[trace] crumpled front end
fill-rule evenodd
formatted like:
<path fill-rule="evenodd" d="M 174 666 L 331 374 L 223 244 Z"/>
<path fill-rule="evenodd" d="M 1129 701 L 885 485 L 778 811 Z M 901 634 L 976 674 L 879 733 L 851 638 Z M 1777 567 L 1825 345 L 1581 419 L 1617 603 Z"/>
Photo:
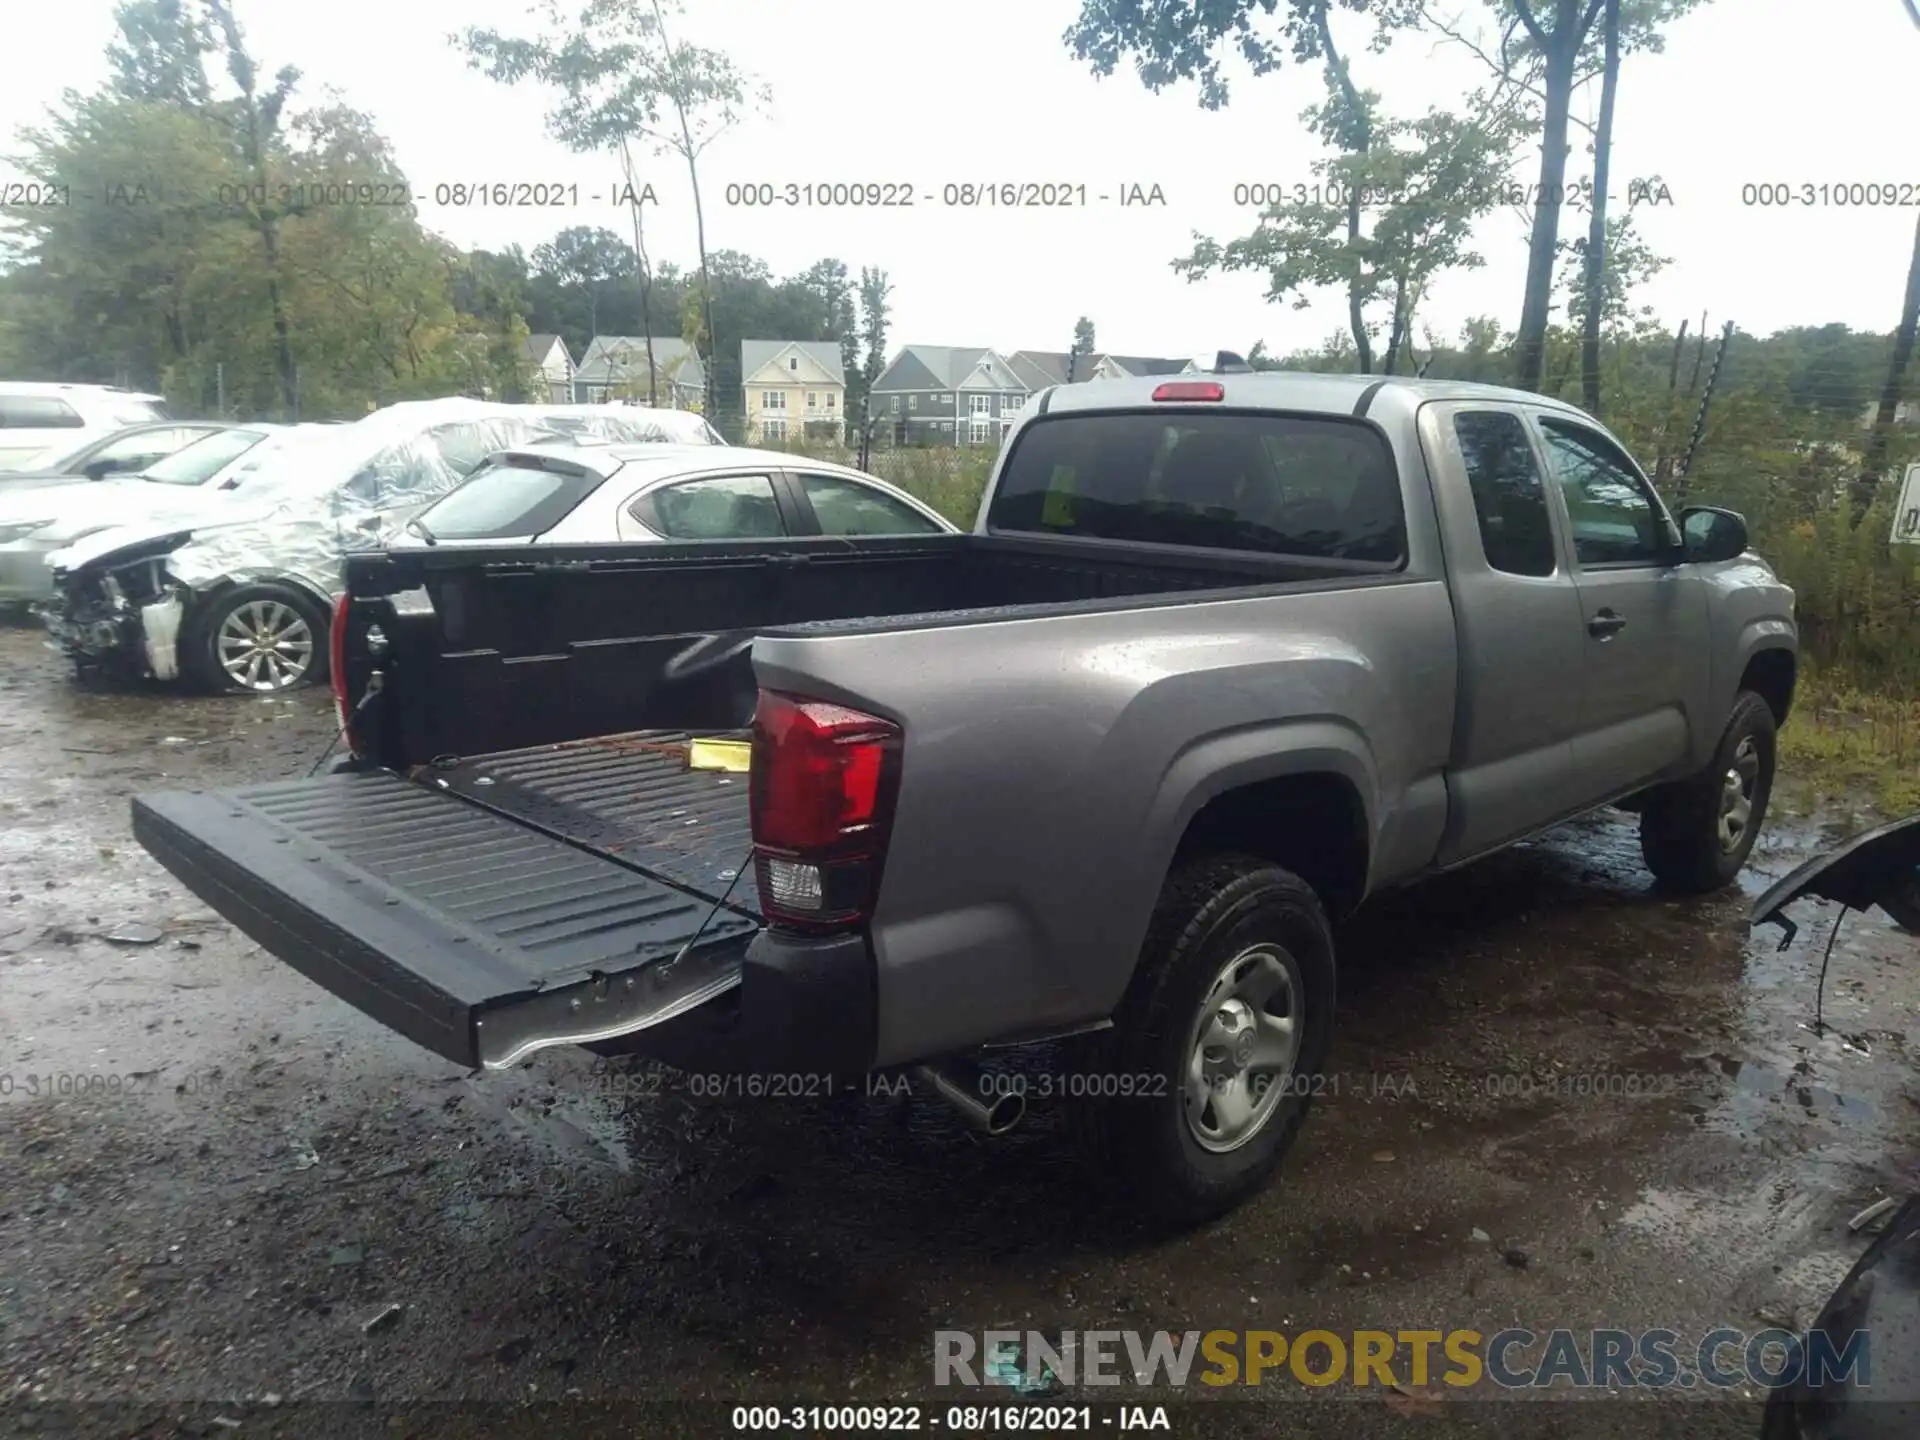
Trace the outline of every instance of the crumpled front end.
<path fill-rule="evenodd" d="M 115 556 L 70 572 L 55 571 L 56 598 L 39 609 L 53 643 L 68 656 L 82 673 L 97 672 L 121 678 L 149 678 L 168 682 L 179 677 L 179 638 L 188 592 L 167 572 L 166 552 L 135 557 Z"/>

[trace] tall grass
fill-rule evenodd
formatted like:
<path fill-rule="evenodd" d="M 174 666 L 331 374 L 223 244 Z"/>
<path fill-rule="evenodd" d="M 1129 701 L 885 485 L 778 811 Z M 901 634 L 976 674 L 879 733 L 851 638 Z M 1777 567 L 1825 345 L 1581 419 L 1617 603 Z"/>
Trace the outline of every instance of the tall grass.
<path fill-rule="evenodd" d="M 1843 675 L 1815 665 L 1802 674 L 1793 714 L 1779 737 L 1780 783 L 1784 801 L 1803 810 L 1865 798 L 1886 817 L 1895 818 L 1920 810 L 1920 692 L 1861 688 Z"/>
<path fill-rule="evenodd" d="M 876 447 L 870 452 L 867 470 L 926 503 L 962 529 L 971 529 L 999 447 L 990 445 L 959 447 Z M 792 440 L 785 444 L 771 443 L 763 447 L 849 466 L 857 465 L 858 455 L 851 448 L 817 440 Z"/>

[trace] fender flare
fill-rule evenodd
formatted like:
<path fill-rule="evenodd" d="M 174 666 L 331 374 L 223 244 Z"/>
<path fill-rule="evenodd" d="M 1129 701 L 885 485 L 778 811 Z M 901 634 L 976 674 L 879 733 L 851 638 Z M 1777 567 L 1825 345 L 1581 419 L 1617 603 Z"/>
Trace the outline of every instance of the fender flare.
<path fill-rule="evenodd" d="M 1214 798 L 1249 785 L 1295 777 L 1332 775 L 1350 787 L 1359 803 L 1369 876 L 1376 853 L 1380 813 L 1378 769 L 1369 745 L 1354 724 L 1336 717 L 1314 717 L 1244 727 L 1201 737 L 1176 754 L 1166 768 L 1140 821 L 1139 865 L 1119 891 L 1126 899 L 1114 909 L 1103 944 L 1136 955 L 1181 840 L 1195 817 Z"/>

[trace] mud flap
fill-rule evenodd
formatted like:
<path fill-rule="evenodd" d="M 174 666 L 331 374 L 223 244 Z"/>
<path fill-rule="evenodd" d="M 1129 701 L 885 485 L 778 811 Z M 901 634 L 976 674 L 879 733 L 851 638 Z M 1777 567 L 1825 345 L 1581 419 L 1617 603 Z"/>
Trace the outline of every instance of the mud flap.
<path fill-rule="evenodd" d="M 1806 862 L 1767 890 L 1753 903 L 1748 924 L 1774 923 L 1784 931 L 1783 944 L 1790 943 L 1797 927 L 1783 912 L 1792 902 L 1809 895 L 1834 901 L 1861 912 L 1879 903 L 1912 877 L 1920 862 L 1920 813 L 1860 834 L 1836 849 Z"/>
<path fill-rule="evenodd" d="M 139 842 L 206 903 L 267 950 L 384 1025 L 458 1064 L 501 1069 L 540 1049 L 627 1036 L 686 1013 L 734 988 L 758 922 L 636 868 L 539 832 L 452 795 L 377 770 L 219 791 L 142 796 L 133 802 L 133 830 Z"/>

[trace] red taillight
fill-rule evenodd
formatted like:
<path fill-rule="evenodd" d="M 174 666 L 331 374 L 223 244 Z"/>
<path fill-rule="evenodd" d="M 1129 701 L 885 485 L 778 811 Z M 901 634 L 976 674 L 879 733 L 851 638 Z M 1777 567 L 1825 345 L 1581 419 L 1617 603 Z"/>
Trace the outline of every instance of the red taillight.
<path fill-rule="evenodd" d="M 1224 400 L 1224 387 L 1218 382 L 1175 381 L 1157 386 L 1151 397 L 1154 402 L 1218 402 Z"/>
<path fill-rule="evenodd" d="M 757 883 L 768 920 L 807 929 L 841 928 L 867 918 L 873 898 L 897 784 L 902 732 L 894 723 L 844 706 L 762 690 L 754 713 L 749 791 Z"/>
<path fill-rule="evenodd" d="M 337 723 L 350 750 L 357 751 L 349 723 L 352 712 L 348 691 L 346 659 L 347 620 L 351 598 L 344 594 L 335 602 L 329 636 L 329 671 L 331 687 L 336 707 Z"/>

